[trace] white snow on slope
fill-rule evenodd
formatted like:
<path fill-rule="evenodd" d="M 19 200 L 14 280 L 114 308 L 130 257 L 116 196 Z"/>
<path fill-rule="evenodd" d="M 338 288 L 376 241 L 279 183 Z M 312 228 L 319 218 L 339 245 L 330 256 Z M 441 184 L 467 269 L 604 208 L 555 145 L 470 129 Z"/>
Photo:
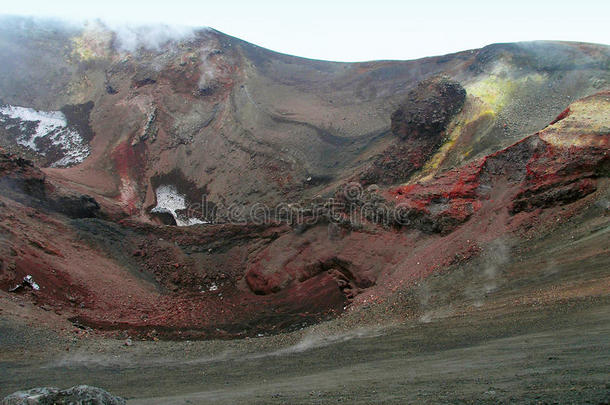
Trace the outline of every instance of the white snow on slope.
<path fill-rule="evenodd" d="M 19 144 L 44 155 L 45 151 L 40 149 L 36 143 L 36 138 L 49 138 L 52 144 L 63 152 L 63 157 L 51 165 L 54 167 L 64 167 L 82 162 L 90 153 L 89 147 L 78 132 L 68 128 L 67 120 L 64 114 L 59 111 L 46 112 L 24 107 L 7 105 L 0 107 L 0 122 L 6 123 L 8 119 L 16 119 L 20 121 L 19 128 L 21 133 L 15 141 Z M 24 124 L 29 122 L 37 124 L 32 132 L 31 127 Z"/>
<path fill-rule="evenodd" d="M 156 189 L 157 205 L 150 212 L 163 213 L 168 213 L 173 216 L 178 226 L 189 226 L 199 224 L 209 223 L 196 218 L 190 218 L 183 215 L 178 215 L 176 211 L 182 210 L 187 208 L 185 196 L 177 191 L 176 187 L 172 185 L 161 185 Z"/>

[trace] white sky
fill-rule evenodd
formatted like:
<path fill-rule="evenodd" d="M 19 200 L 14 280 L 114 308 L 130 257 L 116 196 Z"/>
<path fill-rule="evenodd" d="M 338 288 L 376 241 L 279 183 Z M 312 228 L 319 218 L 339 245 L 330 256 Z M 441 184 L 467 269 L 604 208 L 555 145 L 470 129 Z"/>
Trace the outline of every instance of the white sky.
<path fill-rule="evenodd" d="M 442 54 L 479 47 L 492 43 L 544 39 L 610 43 L 610 1 L 594 0 L 551 1 L 545 0 L 466 1 L 424 0 L 415 2 L 394 0 L 311 0 L 307 1 L 273 0 L 156 0 L 140 1 L 118 0 L 0 0 L 0 14 L 51 16 L 74 20 L 101 18 L 106 21 L 136 23 L 160 23 L 194 26 L 207 26 L 275 51 L 311 58 L 344 61 L 357 61 L 379 59 L 409 59 Z"/>

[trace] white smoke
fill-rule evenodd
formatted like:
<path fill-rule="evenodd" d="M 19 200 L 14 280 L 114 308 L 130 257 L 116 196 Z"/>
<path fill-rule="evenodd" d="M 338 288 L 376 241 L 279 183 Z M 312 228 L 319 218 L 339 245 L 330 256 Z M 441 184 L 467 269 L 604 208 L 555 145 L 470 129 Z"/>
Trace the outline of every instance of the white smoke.
<path fill-rule="evenodd" d="M 423 312 L 419 320 L 423 323 L 429 323 L 437 319 L 445 318 L 451 316 L 454 312 L 451 304 L 441 307 L 434 307 L 434 296 L 427 281 L 423 281 L 418 284 L 414 290 L 414 293 L 419 302 L 420 308 Z"/>
<path fill-rule="evenodd" d="M 306 333 L 300 341 L 293 345 L 279 350 L 251 356 L 250 358 L 255 358 L 273 356 L 282 356 L 291 354 L 304 352 L 309 350 L 327 346 L 355 339 L 361 339 L 382 336 L 385 332 L 388 326 L 375 326 L 371 327 L 363 327 L 342 333 L 336 334 L 329 334 L 313 330 Z"/>
<path fill-rule="evenodd" d="M 391 325 L 364 327 L 338 334 L 328 334 L 321 331 L 309 331 L 295 344 L 279 349 L 271 351 L 252 351 L 247 346 L 237 345 L 217 351 L 214 350 L 202 356 L 191 358 L 186 358 L 182 355 L 172 355 L 171 352 L 161 356 L 151 356 L 146 354 L 151 342 L 142 342 L 143 352 L 125 350 L 106 352 L 92 353 L 85 349 L 75 349 L 40 366 L 45 369 L 73 367 L 127 367 L 136 364 L 140 366 L 172 365 L 199 365 L 220 362 L 231 362 L 246 361 L 270 357 L 279 357 L 286 356 L 357 339 L 363 339 L 377 337 L 386 334 Z M 183 347 L 192 343 L 187 341 L 172 347 Z M 204 348 L 209 346 L 201 344 L 197 347 Z"/>
<path fill-rule="evenodd" d="M 450 306 L 429 310 L 424 312 L 419 319 L 421 323 L 429 323 L 439 319 L 447 318 L 453 315 L 454 311 L 451 305 Z"/>
<path fill-rule="evenodd" d="M 427 282 L 420 282 L 415 290 L 415 293 L 419 301 L 420 305 L 424 309 L 428 307 L 430 300 L 432 295 L 429 287 Z"/>
<path fill-rule="evenodd" d="M 218 66 L 211 59 L 219 50 L 215 48 L 213 43 L 205 43 L 200 50 L 201 54 L 201 63 L 200 68 L 201 74 L 199 82 L 199 89 L 204 90 L 213 88 L 216 82 L 218 74 Z"/>
<path fill-rule="evenodd" d="M 510 256 L 510 248 L 507 243 L 499 239 L 487 246 L 485 258 L 486 256 L 485 266 L 483 270 L 483 276 L 485 280 L 484 287 L 486 293 L 489 293 L 497 289 L 500 279 L 500 274 L 503 266 L 509 262 Z"/>
<path fill-rule="evenodd" d="M 191 27 L 167 25 L 163 24 L 145 25 L 122 24 L 106 22 L 102 22 L 106 27 L 115 33 L 115 45 L 119 51 L 134 53 L 140 49 L 153 50 L 157 51 L 170 42 L 178 42 L 188 40 L 194 38 L 196 30 Z"/>
<path fill-rule="evenodd" d="M 23 31 L 31 31 L 38 28 L 59 30 L 72 35 L 84 34 L 102 40 L 105 33 L 111 32 L 115 34 L 115 47 L 121 52 L 127 52 L 134 53 L 141 49 L 158 51 L 164 46 L 171 42 L 187 41 L 194 38 L 198 32 L 209 29 L 205 27 L 194 27 L 156 23 L 140 23 L 120 22 L 103 18 L 89 19 L 62 19 L 50 17 L 42 17 L 31 16 L 27 17 L 14 17 L 14 23 L 16 28 Z"/>
<path fill-rule="evenodd" d="M 497 289 L 503 281 L 502 274 L 502 270 L 509 262 L 511 255 L 511 247 L 504 239 L 497 239 L 486 246 L 481 256 L 482 261 L 478 272 L 474 274 L 473 285 L 466 288 L 465 295 L 469 298 L 474 300 L 475 307 L 481 306 L 486 295 L 491 293 Z"/>

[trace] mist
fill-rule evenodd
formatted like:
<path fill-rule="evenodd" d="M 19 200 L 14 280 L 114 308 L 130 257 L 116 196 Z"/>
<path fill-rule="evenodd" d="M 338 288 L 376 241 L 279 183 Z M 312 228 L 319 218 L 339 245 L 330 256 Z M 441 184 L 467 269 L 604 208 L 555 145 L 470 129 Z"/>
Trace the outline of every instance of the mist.
<path fill-rule="evenodd" d="M 384 59 L 412 59 L 482 47 L 491 43 L 539 40 L 568 40 L 585 42 L 606 43 L 610 41 L 607 28 L 608 4 L 592 0 L 586 0 L 577 7 L 570 3 L 543 0 L 538 2 L 514 1 L 508 6 L 502 3 L 489 3 L 475 2 L 459 3 L 442 0 L 435 2 L 351 2 L 341 1 L 329 2 L 285 3 L 277 1 L 251 2 L 240 0 L 229 2 L 164 2 L 150 1 L 145 3 L 112 1 L 83 3 L 69 0 L 46 2 L 38 0 L 4 3 L 2 12 L 20 15 L 54 16 L 64 18 L 91 19 L 100 18 L 105 22 L 116 21 L 139 25 L 173 24 L 197 27 L 207 26 L 276 51 L 309 58 L 349 62 Z"/>
<path fill-rule="evenodd" d="M 511 254 L 511 246 L 509 242 L 502 238 L 500 238 L 488 244 L 484 249 L 481 255 L 481 262 L 473 275 L 473 280 L 470 286 L 466 287 L 465 292 L 465 296 L 473 300 L 476 307 L 481 306 L 487 295 L 492 293 L 498 289 L 503 282 L 502 272 L 504 267 L 510 262 Z"/>
<path fill-rule="evenodd" d="M 187 41 L 195 38 L 197 33 L 210 29 L 206 27 L 194 27 L 175 24 L 119 22 L 114 20 L 101 18 L 91 19 L 70 19 L 32 16 L 24 17 L 20 16 L 0 15 L 0 20 L 6 28 L 17 27 L 23 32 L 42 30 L 53 32 L 61 32 L 65 35 L 71 37 L 82 35 L 96 41 L 104 41 L 110 33 L 114 49 L 123 53 L 134 53 L 141 49 L 152 51 L 159 51 L 164 46 L 171 42 Z"/>
<path fill-rule="evenodd" d="M 194 38 L 196 33 L 196 29 L 192 27 L 162 24 L 148 24 L 144 25 L 110 22 L 101 20 L 100 23 L 115 34 L 115 46 L 119 51 L 133 53 L 142 48 L 149 50 L 160 50 L 162 46 L 172 41 L 180 42 Z"/>

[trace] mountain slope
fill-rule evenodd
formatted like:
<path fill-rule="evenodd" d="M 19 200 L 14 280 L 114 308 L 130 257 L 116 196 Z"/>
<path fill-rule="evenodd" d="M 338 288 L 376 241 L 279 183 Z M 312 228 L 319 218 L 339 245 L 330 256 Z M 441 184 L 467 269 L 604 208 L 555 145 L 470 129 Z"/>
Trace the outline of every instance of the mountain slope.
<path fill-rule="evenodd" d="M 154 179 L 169 175 L 189 185 L 188 193 L 195 204 L 205 193 L 209 201 L 220 205 L 291 202 L 320 193 L 324 187 L 361 172 L 364 178 L 371 163 L 398 144 L 390 132 L 389 116 L 418 82 L 440 72 L 462 83 L 468 95 L 464 109 L 444 136 L 445 142 L 422 175 L 475 159 L 507 146 L 546 125 L 573 100 L 607 88 L 610 51 L 606 46 L 549 42 L 497 45 L 452 55 L 405 62 L 391 61 L 350 64 L 315 61 L 277 54 L 211 30 L 198 31 L 178 42 L 171 41 L 151 50 L 143 48 L 129 52 L 117 49 L 118 36 L 102 26 L 92 25 L 84 29 L 49 28 L 29 21 L 4 19 L 0 53 L 11 63 L 5 67 L 0 87 L 2 103 L 53 112 L 93 101 L 93 109 L 80 112 L 86 122 L 88 112 L 93 134 L 90 156 L 77 167 L 59 170 L 49 169 L 48 174 L 88 188 L 90 192 L 120 202 L 127 214 L 148 217 L 155 198 Z M 408 181 L 399 176 L 393 181 Z"/>
<path fill-rule="evenodd" d="M 382 306 L 414 291 L 419 281 L 433 277 L 447 277 L 490 256 L 497 261 L 488 275 L 479 275 L 476 289 L 452 301 L 458 306 L 503 296 L 502 269 L 514 267 L 530 240 L 541 246 L 556 237 L 566 222 L 581 220 L 582 233 L 592 232 L 587 260 L 608 257 L 603 235 L 607 228 L 610 48 L 602 45 L 548 42 L 491 45 L 482 49 L 413 61 L 382 61 L 350 64 L 308 60 L 272 52 L 212 30 L 202 30 L 153 46 L 125 50 L 120 34 L 96 23 L 81 29 L 4 17 L 0 29 L 0 55 L 9 60 L 0 77 L 0 171 L 3 193 L 0 286 L 6 295 L 12 288 L 27 301 L 57 312 L 57 321 L 114 332 L 122 330 L 147 338 L 239 337 L 297 329 L 345 313 L 365 313 L 372 303 Z M 585 271 L 576 287 L 564 283 L 563 273 L 552 283 L 537 280 L 543 295 L 556 288 L 565 296 L 596 296 L 607 293 L 608 272 Z M 392 310 L 389 316 L 413 316 L 412 307 Z M 41 289 L 21 281 L 30 274 Z M 511 291 L 516 300 L 529 292 Z"/>

